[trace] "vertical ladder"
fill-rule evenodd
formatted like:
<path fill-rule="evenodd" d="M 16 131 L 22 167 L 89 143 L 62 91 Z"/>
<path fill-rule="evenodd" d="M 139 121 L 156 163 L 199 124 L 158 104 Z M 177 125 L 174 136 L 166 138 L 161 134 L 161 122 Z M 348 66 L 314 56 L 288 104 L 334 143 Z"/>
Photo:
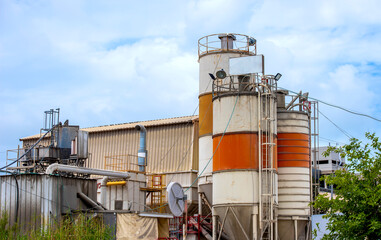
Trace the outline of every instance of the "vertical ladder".
<path fill-rule="evenodd" d="M 260 86 L 258 89 L 258 117 L 259 125 L 258 133 L 259 161 L 259 187 L 260 197 L 259 201 L 260 235 L 260 239 L 274 239 L 275 231 L 274 224 L 276 220 L 274 214 L 274 207 L 275 203 L 274 198 L 276 192 L 274 188 L 274 175 L 276 170 L 274 164 L 274 158 L 273 154 L 275 146 L 274 139 L 275 121 L 276 107 L 273 100 L 273 90 L 270 82 L 272 79 L 265 78 L 265 81 L 261 81 Z"/>
<path fill-rule="evenodd" d="M 312 101 L 311 103 L 310 116 L 310 122 L 309 120 L 310 128 L 310 149 L 311 153 L 310 157 L 311 161 L 314 160 L 312 165 L 311 168 L 311 201 L 314 201 L 315 197 L 318 195 L 320 187 L 320 183 L 318 179 L 312 179 L 312 170 L 314 170 L 316 174 L 319 169 L 319 165 L 318 161 L 320 157 L 319 146 L 319 109 L 318 102 L 316 101 Z M 311 205 L 311 213 L 314 214 L 314 210 Z"/>

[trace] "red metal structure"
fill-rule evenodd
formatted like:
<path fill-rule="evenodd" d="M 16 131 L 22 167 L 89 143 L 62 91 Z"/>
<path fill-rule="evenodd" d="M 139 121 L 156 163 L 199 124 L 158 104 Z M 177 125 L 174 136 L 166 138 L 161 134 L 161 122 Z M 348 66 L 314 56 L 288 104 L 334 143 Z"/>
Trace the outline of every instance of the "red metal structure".
<path fill-rule="evenodd" d="M 186 217 L 186 222 L 184 217 L 175 217 L 171 219 L 169 227 L 170 227 L 170 236 L 171 236 L 175 237 L 172 239 L 179 239 L 185 235 L 183 234 L 187 235 L 192 234 L 197 235 L 197 239 L 201 239 L 201 236 L 207 234 L 212 235 L 212 223 L 210 215 L 206 216 L 194 215 L 195 216 L 190 216 Z"/>

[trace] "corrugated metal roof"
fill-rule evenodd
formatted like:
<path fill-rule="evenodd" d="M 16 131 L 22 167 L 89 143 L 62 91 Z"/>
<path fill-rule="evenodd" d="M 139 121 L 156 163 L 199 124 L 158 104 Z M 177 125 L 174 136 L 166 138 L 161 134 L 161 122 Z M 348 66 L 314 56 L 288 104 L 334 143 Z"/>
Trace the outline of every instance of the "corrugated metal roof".
<path fill-rule="evenodd" d="M 118 170 L 116 169 L 109 169 L 109 167 L 118 167 L 118 169 L 129 169 L 136 170 L 137 153 L 139 148 L 139 131 L 135 130 L 135 124 L 141 124 L 147 127 L 147 146 L 148 156 L 146 172 L 155 173 L 165 173 L 198 170 L 198 120 L 197 116 L 190 116 L 177 118 L 138 122 L 114 125 L 89 128 L 83 129 L 89 131 L 88 146 L 89 157 L 86 163 L 86 167 L 101 169 Z M 41 135 L 36 135 L 27 138 L 23 138 L 23 147 L 32 145 Z M 47 147 L 50 143 L 50 138 L 45 138 L 39 144 Z"/>
<path fill-rule="evenodd" d="M 193 115 L 195 116 L 187 116 L 171 118 L 154 120 L 125 123 L 108 125 L 94 127 L 84 128 L 80 129 L 91 133 L 96 132 L 102 132 L 119 130 L 126 129 L 130 129 L 134 128 L 137 124 L 140 124 L 146 127 L 169 125 L 189 122 L 190 121 L 198 120 L 198 115 Z M 30 136 L 19 139 L 22 141 L 41 138 L 40 134 Z M 46 137 L 50 137 L 50 133 L 49 135 L 48 133 Z"/>

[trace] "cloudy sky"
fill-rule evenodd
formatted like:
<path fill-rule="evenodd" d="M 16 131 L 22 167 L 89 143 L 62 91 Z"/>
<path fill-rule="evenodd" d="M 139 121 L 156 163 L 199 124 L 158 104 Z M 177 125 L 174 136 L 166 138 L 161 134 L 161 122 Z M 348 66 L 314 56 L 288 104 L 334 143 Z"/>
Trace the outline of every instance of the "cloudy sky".
<path fill-rule="evenodd" d="M 258 52 L 265 55 L 267 73 L 283 73 L 279 85 L 290 90 L 310 92 L 310 96 L 381 119 L 380 91 L 381 86 L 381 1 L 359 0 L 282 1 L 224 0 L 101 1 L 93 0 L 52 1 L 38 0 L 0 0 L 0 160 L 4 161 L 6 149 L 17 148 L 19 138 L 37 133 L 42 126 L 44 111 L 53 108 L 61 108 L 61 119 L 69 119 L 71 123 L 86 127 L 181 116 L 192 115 L 198 104 L 198 79 L 197 40 L 204 35 L 226 32 L 246 34 L 257 38 Z M 352 136 L 362 138 L 366 131 L 381 133 L 381 123 L 320 104 L 320 111 Z M 326 138 L 345 144 L 349 139 L 322 116 L 320 122 L 321 145 L 328 144 Z"/>

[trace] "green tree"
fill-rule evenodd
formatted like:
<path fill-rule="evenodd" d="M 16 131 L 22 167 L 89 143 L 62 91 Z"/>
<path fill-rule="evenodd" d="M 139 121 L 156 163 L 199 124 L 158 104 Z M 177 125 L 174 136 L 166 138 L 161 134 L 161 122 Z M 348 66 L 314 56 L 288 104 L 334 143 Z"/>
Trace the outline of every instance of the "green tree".
<path fill-rule="evenodd" d="M 381 239 L 381 143 L 375 134 L 366 133 L 365 136 L 369 140 L 364 147 L 358 139 L 351 139 L 350 144 L 339 147 L 331 147 L 324 153 L 328 155 L 332 151 L 337 152 L 346 157 L 347 163 L 344 169 L 336 171 L 335 174 L 325 177 L 326 184 L 335 186 L 336 199 L 330 199 L 327 194 L 318 196 L 313 204 L 314 207 L 325 212 L 328 220 L 327 229 L 329 233 L 324 235 L 323 239 Z"/>

